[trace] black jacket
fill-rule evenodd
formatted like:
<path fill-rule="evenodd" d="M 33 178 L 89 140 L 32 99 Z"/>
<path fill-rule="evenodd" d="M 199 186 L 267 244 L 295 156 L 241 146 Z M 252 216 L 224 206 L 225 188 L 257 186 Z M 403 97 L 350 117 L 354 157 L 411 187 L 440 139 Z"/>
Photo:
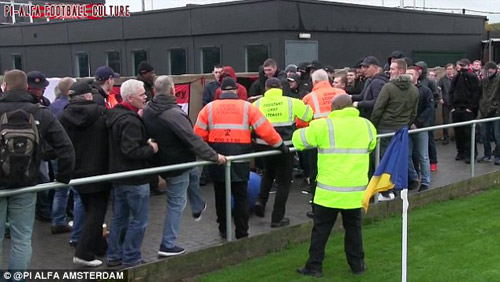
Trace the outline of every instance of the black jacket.
<path fill-rule="evenodd" d="M 258 80 L 254 81 L 251 86 L 248 92 L 248 97 L 256 96 L 264 94 L 266 90 L 265 87 L 265 83 L 267 79 L 264 72 L 262 65 L 259 69 L 259 76 Z M 283 95 L 286 96 L 291 97 L 290 89 L 286 74 L 284 71 L 277 69 L 275 73 L 274 77 L 279 79 L 281 82 L 283 91 Z"/>
<path fill-rule="evenodd" d="M 109 173 L 119 172 L 148 168 L 149 162 L 155 154 L 153 148 L 147 143 L 148 137 L 144 124 L 141 118 L 138 114 L 119 103 L 112 109 L 107 114 L 106 124 L 109 130 Z M 149 175 L 114 180 L 111 182 L 115 184 L 134 185 L 139 185 L 149 183 Z"/>
<path fill-rule="evenodd" d="M 206 86 L 204 91 L 202 100 L 203 102 L 203 106 L 214 100 L 215 96 L 217 90 L 220 86 L 219 82 L 215 81 L 212 81 Z"/>
<path fill-rule="evenodd" d="M 45 142 L 53 149 L 58 162 L 59 168 L 58 173 L 55 177 L 58 182 L 67 183 L 69 182 L 72 176 L 75 163 L 75 155 L 72 143 L 61 124 L 50 111 L 49 109 L 38 104 L 33 104 L 34 100 L 31 94 L 22 90 L 11 90 L 2 94 L 0 98 L 0 114 L 17 109 L 22 109 L 33 114 L 34 118 L 39 122 L 38 129 L 42 144 Z M 37 178 L 33 183 L 35 186 L 38 182 Z"/>
<path fill-rule="evenodd" d="M 477 76 L 474 74 L 469 72 L 468 69 L 461 69 L 453 79 L 451 83 L 449 94 L 451 107 L 455 109 L 468 109 L 476 113 L 477 113 L 479 101 L 480 91 L 479 82 Z"/>
<path fill-rule="evenodd" d="M 494 75 L 485 77 L 481 82 L 481 95 L 479 103 L 479 110 L 481 114 L 481 118 L 493 117 L 499 115 L 500 105 L 500 75 L 496 74 Z"/>
<path fill-rule="evenodd" d="M 94 82 L 90 84 L 90 85 L 92 89 L 93 99 L 98 105 L 103 106 L 105 107 L 108 96 L 108 95 L 101 86 Z"/>
<path fill-rule="evenodd" d="M 74 102 L 72 101 L 65 109 L 60 118 L 60 120 L 73 144 L 75 150 L 76 160 L 74 178 L 79 178 L 99 175 L 108 173 L 108 157 L 109 153 L 108 138 L 108 133 L 106 125 L 106 108 L 97 104 L 93 101 L 80 101 Z M 80 194 L 100 192 L 110 188 L 109 182 L 99 182 L 80 186 L 75 186 L 75 188 Z"/>
<path fill-rule="evenodd" d="M 432 116 L 435 114 L 434 109 L 434 101 L 432 91 L 427 87 L 419 83 L 415 86 L 417 86 L 419 94 L 417 113 L 414 123 L 417 128 L 421 128 L 430 126 L 432 122 Z"/>
<path fill-rule="evenodd" d="M 364 84 L 364 87 L 360 94 L 352 95 L 353 101 L 358 101 L 358 108 L 360 111 L 360 116 L 367 119 L 370 119 L 375 104 L 381 90 L 384 85 L 389 81 L 389 77 L 385 73 L 380 73 L 371 78 L 367 79 Z"/>
<path fill-rule="evenodd" d="M 149 136 L 155 140 L 158 144 L 159 148 L 158 154 L 155 155 L 153 163 L 156 166 L 161 166 L 177 164 L 195 161 L 197 156 L 205 160 L 218 161 L 218 154 L 194 132 L 192 123 L 188 116 L 180 109 L 174 96 L 157 95 L 153 98 L 144 111 L 143 119 Z M 182 174 L 186 169 L 181 170 L 165 172 L 160 175 L 164 178 L 171 177 Z"/>
<path fill-rule="evenodd" d="M 153 83 L 150 82 L 145 80 L 141 75 L 139 75 L 135 78 L 138 80 L 144 83 L 144 87 L 146 92 L 147 100 L 148 101 L 152 100 L 153 96 L 154 98 L 154 94 L 153 87 L 154 89 Z"/>

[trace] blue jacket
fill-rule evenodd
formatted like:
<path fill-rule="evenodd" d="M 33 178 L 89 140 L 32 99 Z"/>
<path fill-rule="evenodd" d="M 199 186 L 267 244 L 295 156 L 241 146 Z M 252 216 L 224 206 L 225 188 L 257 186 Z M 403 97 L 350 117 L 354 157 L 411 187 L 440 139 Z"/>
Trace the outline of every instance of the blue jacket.
<path fill-rule="evenodd" d="M 353 101 L 358 101 L 358 108 L 360 111 L 360 116 L 367 119 L 370 119 L 375 103 L 382 88 L 389 80 L 389 77 L 384 73 L 380 73 L 369 79 L 365 81 L 364 87 L 361 93 L 356 95 L 352 95 Z"/>
<path fill-rule="evenodd" d="M 62 114 L 64 110 L 65 107 L 69 104 L 69 100 L 67 96 L 63 95 L 61 95 L 58 99 L 48 106 L 49 110 L 57 117 L 59 118 Z"/>

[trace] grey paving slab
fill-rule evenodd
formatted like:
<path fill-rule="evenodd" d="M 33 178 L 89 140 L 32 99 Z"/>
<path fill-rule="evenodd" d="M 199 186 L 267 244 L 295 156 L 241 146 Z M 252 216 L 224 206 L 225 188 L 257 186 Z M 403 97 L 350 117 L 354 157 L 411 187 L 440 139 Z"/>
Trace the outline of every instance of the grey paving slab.
<path fill-rule="evenodd" d="M 34 269 L 73 269 L 78 268 L 71 262 L 75 250 L 68 245 L 69 234 L 50 235 L 50 223 L 43 223 L 36 220 L 34 229 L 32 267 Z M 178 244 L 190 252 L 226 242 L 219 237 L 215 214 L 213 186 L 209 185 L 202 188 L 203 193 L 208 204 L 208 207 L 201 221 L 195 222 L 191 215 L 189 205 L 183 214 Z M 431 189 L 469 178 L 469 166 L 462 161 L 454 161 L 456 152 L 454 143 L 445 146 L 438 144 L 438 171 L 432 173 Z M 158 260 L 157 253 L 161 239 L 166 205 L 166 195 L 152 196 L 150 202 L 150 219 L 142 249 L 144 259 L 149 262 Z M 287 207 L 287 215 L 290 219 L 293 226 L 311 220 L 304 215 L 309 209 L 308 202 L 309 196 L 301 194 L 301 188 L 305 185 L 302 178 L 296 178 L 291 189 Z M 254 236 L 271 230 L 270 223 L 270 207 L 269 203 L 266 218 L 250 217 L 250 236 Z M 500 166 L 495 166 L 491 163 L 481 164 L 476 163 L 476 176 L 499 170 Z M 3 242 L 3 268 L 6 267 L 10 245 L 10 240 L 6 238 Z M 109 219 L 111 215 L 111 209 L 108 209 L 107 222 L 109 227 Z M 270 196 L 270 203 L 274 202 L 274 195 Z M 482 146 L 480 145 L 479 149 L 482 154 Z"/>

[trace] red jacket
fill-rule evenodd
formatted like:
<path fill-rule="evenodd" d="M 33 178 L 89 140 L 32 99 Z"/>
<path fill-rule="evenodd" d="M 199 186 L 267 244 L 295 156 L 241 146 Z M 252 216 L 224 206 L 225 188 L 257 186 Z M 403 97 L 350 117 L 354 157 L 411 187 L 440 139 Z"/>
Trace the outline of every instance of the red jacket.
<path fill-rule="evenodd" d="M 222 80 L 226 77 L 230 77 L 236 82 L 237 82 L 237 78 L 234 69 L 230 66 L 225 66 L 222 71 L 220 78 L 219 86 L 220 84 L 221 86 Z M 238 88 L 237 91 L 238 99 L 245 100 L 246 102 L 247 98 L 247 92 L 246 88 L 242 85 L 238 83 L 236 83 Z M 220 99 L 221 91 L 220 86 L 216 91 L 214 98 L 214 100 L 216 100 Z"/>

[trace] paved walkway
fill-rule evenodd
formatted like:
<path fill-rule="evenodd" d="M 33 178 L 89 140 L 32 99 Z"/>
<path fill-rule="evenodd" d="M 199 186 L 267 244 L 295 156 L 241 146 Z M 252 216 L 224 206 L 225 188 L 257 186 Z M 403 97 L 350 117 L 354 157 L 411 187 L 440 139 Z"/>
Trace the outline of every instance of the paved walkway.
<path fill-rule="evenodd" d="M 69 234 L 50 235 L 50 223 L 43 223 L 36 220 L 34 229 L 32 267 L 34 269 L 73 269 L 78 268 L 71 262 L 74 254 L 74 248 L 70 247 L 68 243 Z M 208 207 L 201 221 L 195 222 L 191 216 L 189 205 L 183 215 L 178 244 L 190 252 L 226 242 L 219 237 L 215 214 L 213 186 L 209 185 L 202 188 Z M 454 161 L 456 152 L 454 143 L 444 146 L 438 144 L 438 171 L 432 173 L 432 181 L 431 188 L 439 187 L 469 178 L 470 172 L 470 166 L 461 161 Z M 142 249 L 144 260 L 148 262 L 159 260 L 157 253 L 161 239 L 166 203 L 166 195 L 151 196 L 150 221 L 146 234 Z M 292 225 L 297 225 L 310 220 L 305 215 L 309 208 L 308 201 L 310 197 L 301 193 L 304 182 L 302 178 L 296 178 L 291 189 L 287 205 L 287 215 L 290 219 Z M 250 236 L 270 231 L 270 216 L 274 195 L 270 196 L 266 218 L 250 217 Z M 476 163 L 476 176 L 499 170 L 500 166 L 495 166 L 491 163 L 483 164 Z M 5 269 L 10 247 L 10 239 L 5 239 L 3 245 L 3 269 Z M 109 219 L 111 215 L 111 209 L 108 209 L 107 223 L 109 227 Z M 482 152 L 482 145 L 479 143 L 479 151 Z"/>

